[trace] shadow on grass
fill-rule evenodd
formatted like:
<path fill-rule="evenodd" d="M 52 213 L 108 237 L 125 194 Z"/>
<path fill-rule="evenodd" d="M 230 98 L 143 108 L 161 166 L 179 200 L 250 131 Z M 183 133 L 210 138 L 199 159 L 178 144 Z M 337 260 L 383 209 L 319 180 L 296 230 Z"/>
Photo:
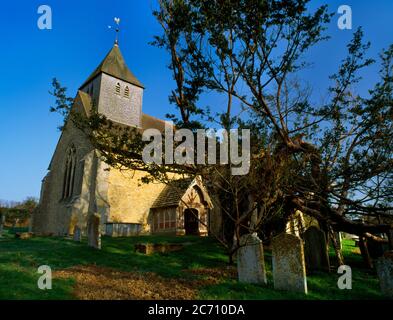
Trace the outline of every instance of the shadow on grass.
<path fill-rule="evenodd" d="M 0 239 L 0 299 L 72 299 L 72 293 L 73 279 L 53 279 L 53 290 L 42 291 L 37 288 L 37 281 L 40 275 L 36 272 L 39 265 L 49 265 L 53 271 L 64 269 L 79 265 L 94 265 L 122 270 L 130 272 L 153 272 L 163 277 L 178 278 L 195 278 L 202 277 L 186 271 L 191 269 L 202 268 L 223 268 L 227 266 L 227 257 L 223 249 L 214 239 L 203 237 L 143 236 L 131 238 L 118 238 L 102 237 L 102 250 L 97 250 L 87 247 L 86 238 L 80 244 L 64 238 L 34 238 L 27 240 L 14 239 L 14 234 L 6 231 L 5 236 Z M 219 283 L 201 288 L 199 296 L 204 299 L 376 299 L 381 298 L 379 291 L 378 281 L 374 272 L 363 269 L 361 258 L 352 252 L 356 249 L 351 242 L 345 242 L 344 247 L 344 253 L 347 263 L 353 268 L 353 290 L 339 290 L 337 286 L 338 274 L 334 272 L 330 273 L 318 273 L 308 276 L 309 295 L 305 295 L 274 290 L 271 268 L 271 253 L 266 250 L 265 255 L 268 285 L 264 286 L 239 284 L 235 279 L 224 279 Z M 185 243 L 185 249 L 167 254 L 156 254 L 149 256 L 134 252 L 135 243 Z"/>
<path fill-rule="evenodd" d="M 72 279 L 60 279 L 53 281 L 51 290 L 42 290 L 38 288 L 37 281 L 41 275 L 35 272 L 30 268 L 24 268 L 19 265 L 11 264 L 4 265 L 0 263 L 0 300 L 23 300 L 27 299 L 42 300 L 69 300 L 73 299 L 72 290 L 74 282 Z"/>

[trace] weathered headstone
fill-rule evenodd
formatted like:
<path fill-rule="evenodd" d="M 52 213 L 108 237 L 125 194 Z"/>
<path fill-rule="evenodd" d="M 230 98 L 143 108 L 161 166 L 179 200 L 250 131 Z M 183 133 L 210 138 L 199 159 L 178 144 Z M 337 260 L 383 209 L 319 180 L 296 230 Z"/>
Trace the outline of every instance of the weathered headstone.
<path fill-rule="evenodd" d="M 73 240 L 79 242 L 81 242 L 82 239 L 81 234 L 81 229 L 77 226 L 74 227 L 73 236 Z"/>
<path fill-rule="evenodd" d="M 283 233 L 273 238 L 272 243 L 273 265 L 273 270 L 274 288 L 280 290 L 285 290 L 303 293 L 307 294 L 307 282 L 305 264 L 303 242 L 300 238 L 291 234 Z"/>
<path fill-rule="evenodd" d="M 69 233 L 72 234 L 73 234 L 75 228 L 78 224 L 78 218 L 74 215 L 72 215 L 70 220 L 69 227 Z"/>
<path fill-rule="evenodd" d="M 266 284 L 267 282 L 264 259 L 263 245 L 261 240 L 258 237 L 256 233 L 252 234 L 243 235 L 240 239 L 240 243 L 241 247 L 238 249 L 237 258 L 237 262 L 238 276 L 239 282 L 248 283 L 261 283 Z"/>
<path fill-rule="evenodd" d="M 97 249 L 101 249 L 101 243 L 100 222 L 100 217 L 98 214 L 94 214 L 89 217 L 88 224 L 88 246 L 90 246 Z"/>
<path fill-rule="evenodd" d="M 380 285 L 382 293 L 386 296 L 388 297 L 393 298 L 393 251 L 388 251 L 381 257 L 377 260 L 376 267 L 377 273 L 380 281 Z"/>
<path fill-rule="evenodd" d="M 326 241 L 325 233 L 314 226 L 310 226 L 304 233 L 305 247 L 305 256 L 307 271 L 322 270 L 329 271 L 330 267 L 329 258 Z"/>
<path fill-rule="evenodd" d="M 369 252 L 370 256 L 372 259 L 376 259 L 383 256 L 385 252 L 389 250 L 389 245 L 384 243 L 379 242 L 372 239 L 368 239 L 367 242 Z"/>

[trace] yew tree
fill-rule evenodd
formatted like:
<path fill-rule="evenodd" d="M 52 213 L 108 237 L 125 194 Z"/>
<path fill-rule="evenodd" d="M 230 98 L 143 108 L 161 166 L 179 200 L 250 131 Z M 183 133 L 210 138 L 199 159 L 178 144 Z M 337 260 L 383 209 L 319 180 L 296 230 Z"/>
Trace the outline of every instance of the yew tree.
<path fill-rule="evenodd" d="M 245 126 L 262 129 L 263 135 L 255 137 L 253 147 L 262 148 L 252 152 L 257 155 L 268 154 L 275 164 L 274 169 L 283 168 L 287 175 L 286 180 L 280 175 L 266 181 L 266 174 L 252 177 L 252 188 L 247 182 L 244 196 L 260 202 L 259 207 L 273 207 L 275 201 L 269 203 L 269 199 L 278 199 L 287 215 L 298 209 L 317 219 L 333 238 L 333 230 L 344 231 L 380 241 L 387 241 L 380 237 L 380 233 L 388 233 L 392 247 L 391 224 L 367 222 L 366 216 L 391 217 L 392 183 L 392 46 L 382 52 L 380 58 L 381 69 L 379 76 L 380 81 L 365 94 L 356 93 L 356 85 L 361 79 L 359 73 L 375 61 L 366 57 L 369 43 L 364 43 L 362 29 L 357 30 L 348 46 L 348 55 L 331 78 L 331 87 L 327 88 L 328 100 L 323 102 L 314 102 L 299 77 L 303 68 L 307 66 L 306 53 L 311 47 L 328 38 L 324 33 L 331 16 L 326 5 L 310 11 L 307 0 L 281 1 L 257 0 L 187 1 L 183 0 L 161 0 L 155 15 L 162 27 L 162 34 L 157 36 L 153 44 L 166 50 L 170 56 L 170 67 L 176 85 L 169 98 L 178 109 L 180 117 L 171 116 L 179 126 L 191 126 L 196 123 L 217 123 L 226 129 Z M 213 96 L 212 92 L 226 98 L 222 106 L 215 106 L 215 112 L 202 104 L 201 95 Z M 265 188 L 266 182 L 277 186 L 274 191 L 275 197 Z M 262 171 L 266 173 L 272 169 L 266 166 Z M 236 105 L 240 105 L 240 111 L 235 112 Z M 243 117 L 246 112 L 252 117 Z"/>
<path fill-rule="evenodd" d="M 219 164 L 210 166 L 170 164 L 163 165 L 147 164 L 142 161 L 142 151 L 145 144 L 136 130 L 116 126 L 103 116 L 93 112 L 88 119 L 71 112 L 71 102 L 58 82 L 54 82 L 54 94 L 57 98 L 55 110 L 61 112 L 67 120 L 71 119 L 81 129 L 86 132 L 107 163 L 114 167 L 143 170 L 149 173 L 152 179 L 168 182 L 170 172 L 187 176 L 202 176 L 211 193 L 218 196 L 224 222 L 224 234 L 215 236 L 227 247 L 230 258 L 238 248 L 240 236 L 245 233 L 257 232 L 268 240 L 273 232 L 279 232 L 290 216 L 298 210 L 318 220 L 321 226 L 332 237 L 340 264 L 343 260 L 335 239 L 334 231 L 343 231 L 358 235 L 363 239 L 387 242 L 381 235 L 387 234 L 393 248 L 392 226 L 387 218 L 391 218 L 393 189 L 392 185 L 393 51 L 392 45 L 382 52 L 378 60 L 380 66 L 379 81 L 366 92 L 356 92 L 361 72 L 376 62 L 366 56 L 370 44 L 363 41 L 362 29 L 355 30 L 352 41 L 347 45 L 347 56 L 332 74 L 325 101 L 316 101 L 312 94 L 312 85 L 305 85 L 302 70 L 308 66 L 307 55 L 309 49 L 328 39 L 326 30 L 332 16 L 326 4 L 311 11 L 308 0 L 159 0 L 154 14 L 163 31 L 153 39 L 152 44 L 165 50 L 169 58 L 169 67 L 173 80 L 173 89 L 169 94 L 169 101 L 176 108 L 166 116 L 174 121 L 176 129 L 187 128 L 195 131 L 200 128 L 251 129 L 251 151 L 250 170 L 247 175 L 235 176 L 231 174 L 232 164 Z M 274 225 L 275 219 L 281 221 L 281 228 Z"/>

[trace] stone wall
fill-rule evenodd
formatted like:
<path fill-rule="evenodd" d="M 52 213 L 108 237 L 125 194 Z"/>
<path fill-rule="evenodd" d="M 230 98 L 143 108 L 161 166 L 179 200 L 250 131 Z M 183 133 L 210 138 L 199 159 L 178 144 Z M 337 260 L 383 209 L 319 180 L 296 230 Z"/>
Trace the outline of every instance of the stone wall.
<path fill-rule="evenodd" d="M 99 100 L 101 89 L 101 85 L 102 75 L 100 74 L 81 89 L 84 92 L 88 93 L 91 97 L 94 105 L 96 105 Z"/>
<path fill-rule="evenodd" d="M 39 209 L 34 215 L 32 223 L 32 231 L 38 234 L 49 235 L 68 235 L 73 233 L 76 226 L 86 235 L 88 214 L 99 214 L 101 226 L 108 222 L 138 223 L 142 225 L 142 232 L 150 233 L 150 209 L 156 199 L 167 185 L 160 183 L 143 184 L 140 179 L 147 174 L 139 171 L 122 171 L 109 167 L 99 159 L 99 154 L 95 151 L 85 135 L 70 122 L 66 126 L 60 138 L 53 156 L 48 173 L 43 181 Z M 75 100 L 73 108 L 77 111 L 85 114 L 90 107 L 86 101 L 90 100 L 86 93 L 92 95 L 92 99 L 98 101 L 98 111 L 114 121 L 132 126 L 141 126 L 141 116 L 143 89 L 102 73 L 83 88 Z M 62 200 L 66 167 L 67 152 L 73 146 L 76 151 L 76 166 L 73 195 Z M 191 207 L 198 209 L 201 218 L 208 225 L 208 214 L 207 205 L 197 202 L 203 198 L 195 190 L 191 189 L 183 198 Z M 184 226 L 183 212 L 184 206 L 177 210 L 178 224 L 177 228 L 183 230 Z M 123 95 L 126 85 L 130 90 L 129 98 Z M 200 224 L 200 233 L 207 234 L 207 228 Z M 120 83 L 120 94 L 116 93 L 116 83 Z M 215 219 L 213 224 L 218 227 L 220 223 Z"/>
<path fill-rule="evenodd" d="M 39 234 L 48 234 L 61 235 L 68 234 L 72 213 L 74 210 L 84 211 L 86 203 L 80 198 L 88 196 L 85 189 L 88 189 L 90 172 L 88 155 L 93 149 L 91 145 L 83 133 L 72 125 L 72 123 L 68 123 L 60 138 L 53 156 L 48 173 L 44 179 L 42 185 L 41 197 L 39 205 L 39 209 L 34 215 L 32 223 L 32 231 Z M 76 174 L 74 192 L 71 198 L 66 200 L 62 199 L 63 188 L 66 158 L 67 156 L 67 150 L 73 145 L 76 150 Z M 75 108 L 82 108 L 80 101 L 76 99 Z"/>
<path fill-rule="evenodd" d="M 148 223 L 150 209 L 155 200 L 165 187 L 166 185 L 159 183 L 154 183 L 144 184 L 139 180 L 147 174 L 140 171 L 121 171 L 112 168 L 109 172 L 108 181 L 108 200 L 110 204 L 110 213 L 109 222 L 138 223 L 143 225 L 143 232 L 149 232 L 150 230 Z"/>

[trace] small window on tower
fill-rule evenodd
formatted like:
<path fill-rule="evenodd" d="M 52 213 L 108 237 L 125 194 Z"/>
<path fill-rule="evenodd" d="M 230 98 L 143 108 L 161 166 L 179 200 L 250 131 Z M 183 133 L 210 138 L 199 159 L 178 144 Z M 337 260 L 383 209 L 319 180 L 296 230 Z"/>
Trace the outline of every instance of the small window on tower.
<path fill-rule="evenodd" d="M 127 85 L 124 92 L 124 96 L 128 98 L 130 94 L 130 90 L 128 86 Z"/>
<path fill-rule="evenodd" d="M 121 89 L 119 81 L 116 85 L 116 89 L 115 89 L 117 94 L 120 94 Z"/>

